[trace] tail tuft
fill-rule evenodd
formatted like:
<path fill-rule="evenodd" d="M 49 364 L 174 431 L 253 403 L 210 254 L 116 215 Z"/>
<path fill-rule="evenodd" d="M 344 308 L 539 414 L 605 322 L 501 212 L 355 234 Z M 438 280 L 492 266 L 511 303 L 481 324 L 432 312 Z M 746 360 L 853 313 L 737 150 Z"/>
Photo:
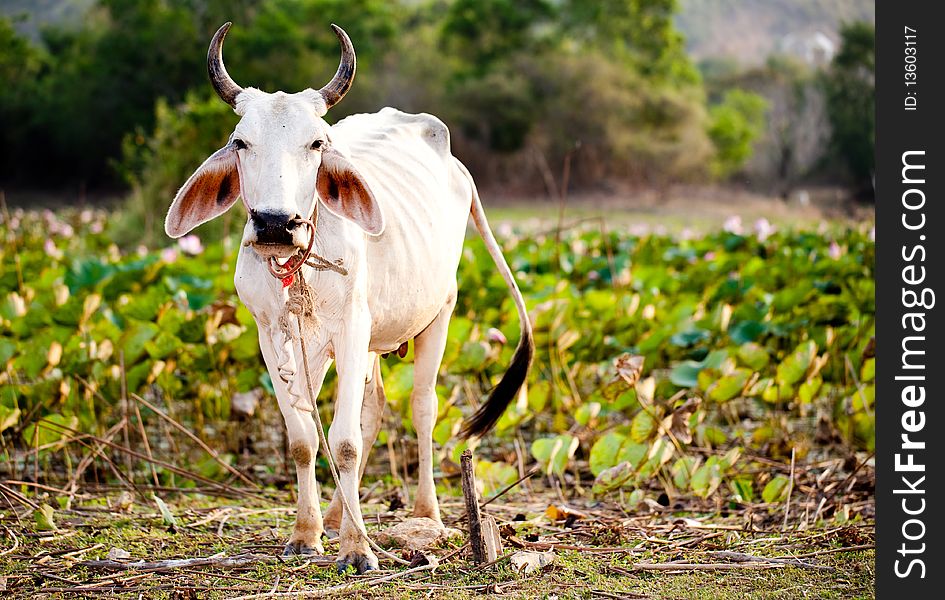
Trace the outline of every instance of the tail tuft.
<path fill-rule="evenodd" d="M 470 437 L 482 437 L 493 428 L 508 406 L 518 393 L 525 381 L 534 355 L 534 343 L 529 330 L 520 341 L 513 356 L 510 366 L 500 381 L 491 392 L 486 402 L 481 405 L 477 411 L 466 420 L 460 433 L 461 438 L 466 439 Z"/>

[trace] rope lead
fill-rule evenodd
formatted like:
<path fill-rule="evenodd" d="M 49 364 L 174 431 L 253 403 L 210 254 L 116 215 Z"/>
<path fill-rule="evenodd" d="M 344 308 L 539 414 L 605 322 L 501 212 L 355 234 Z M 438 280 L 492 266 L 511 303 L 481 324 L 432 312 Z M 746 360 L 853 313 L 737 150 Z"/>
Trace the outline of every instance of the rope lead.
<path fill-rule="evenodd" d="M 358 532 L 377 553 L 398 563 L 410 566 L 409 562 L 398 557 L 377 545 L 368 535 L 362 523 L 356 523 L 349 503 L 342 486 L 316 404 L 316 394 L 312 380 L 305 338 L 317 328 L 318 322 L 314 312 L 314 292 L 304 277 L 295 277 L 304 264 L 318 270 L 330 270 L 345 276 L 348 272 L 342 265 L 341 259 L 331 262 L 313 252 L 315 233 L 315 222 L 303 220 L 311 233 L 308 246 L 305 251 L 293 256 L 283 265 L 278 265 L 274 258 L 270 258 L 268 266 L 271 274 L 282 282 L 283 288 L 290 288 L 284 314 L 280 320 L 280 325 L 287 338 L 296 338 L 300 345 L 302 357 L 302 369 L 305 374 L 307 393 L 320 441 L 320 446 L 327 459 L 331 473 L 336 485 L 336 491 L 340 494 L 343 510 L 357 527 Z M 289 315 L 295 315 L 298 323 L 298 335 L 289 325 Z M 287 381 L 287 387 L 291 389 L 291 384 Z"/>

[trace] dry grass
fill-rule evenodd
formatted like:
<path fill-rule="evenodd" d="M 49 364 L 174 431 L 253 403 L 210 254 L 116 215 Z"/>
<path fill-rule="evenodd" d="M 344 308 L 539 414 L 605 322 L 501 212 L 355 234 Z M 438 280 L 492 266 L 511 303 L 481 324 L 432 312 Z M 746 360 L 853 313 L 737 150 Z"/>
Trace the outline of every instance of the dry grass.
<path fill-rule="evenodd" d="M 800 514 L 783 527 L 781 506 L 718 507 L 697 503 L 667 507 L 648 502 L 627 513 L 614 503 L 575 498 L 565 501 L 536 481 L 527 489 L 517 489 L 488 506 L 487 510 L 500 522 L 505 552 L 495 565 L 484 568 L 472 565 L 462 537 L 430 550 L 439 560 L 439 566 L 404 575 L 403 568 L 381 561 L 382 572 L 359 577 L 334 573 L 333 556 L 283 559 L 278 555 L 292 527 L 293 501 L 283 493 L 241 497 L 237 500 L 194 493 L 165 494 L 177 525 L 169 528 L 154 502 L 139 496 L 129 505 L 118 491 L 76 494 L 72 508 L 55 510 L 56 531 L 38 531 L 28 503 L 57 505 L 57 494 L 28 486 L 15 486 L 25 498 L 18 501 L 5 492 L 6 506 L 0 513 L 4 542 L 0 552 L 0 588 L 13 597 L 228 598 L 258 594 L 274 597 L 319 597 L 330 591 L 331 597 L 420 598 L 463 598 L 486 594 L 512 598 L 786 598 L 804 596 L 847 598 L 873 596 L 874 523 L 841 509 L 830 520 L 805 521 Z M 406 509 L 390 505 L 397 488 L 380 483 L 364 504 L 370 533 L 376 532 L 410 515 Z M 114 571 L 92 561 L 106 559 L 114 547 L 128 552 L 130 561 L 190 560 L 189 564 Z M 554 562 L 540 571 L 522 576 L 515 572 L 507 556 L 516 551 L 553 551 Z M 461 527 L 462 499 L 442 494 L 445 522 Z M 208 564 L 223 557 L 234 559 L 227 564 Z M 332 540 L 325 549 L 331 555 L 337 548 Z M 871 506 L 859 512 L 871 515 Z M 403 549 L 404 558 L 416 558 Z"/>

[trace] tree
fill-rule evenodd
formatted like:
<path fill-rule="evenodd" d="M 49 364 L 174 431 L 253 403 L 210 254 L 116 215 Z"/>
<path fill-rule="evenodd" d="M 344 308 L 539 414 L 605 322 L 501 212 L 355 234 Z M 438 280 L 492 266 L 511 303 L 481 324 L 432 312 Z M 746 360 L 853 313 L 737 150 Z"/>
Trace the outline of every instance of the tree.
<path fill-rule="evenodd" d="M 0 117 L 4 126 L 3 139 L 16 136 L 9 158 L 0 163 L 0 180 L 41 175 L 45 184 L 81 182 L 99 186 L 116 184 L 113 162 L 120 158 L 123 136 L 138 129 L 148 132 L 155 124 L 155 103 L 164 98 L 171 104 L 181 102 L 192 89 L 209 90 L 205 59 L 209 38 L 224 21 L 236 21 L 226 51 L 228 67 L 236 80 L 261 89 L 293 91 L 319 86 L 330 79 L 338 63 L 338 43 L 328 24 L 338 21 L 358 43 L 359 68 L 366 71 L 396 30 L 389 4 L 380 0 L 269 0 L 258 4 L 243 0 L 98 0 L 79 26 L 61 26 L 43 30 L 42 41 L 45 52 L 14 32 L 5 20 L 0 26 Z M 369 87 L 359 82 L 348 101 L 331 116 L 336 119 L 349 111 L 369 109 L 373 104 Z"/>
<path fill-rule="evenodd" d="M 35 159 L 39 157 L 35 151 L 38 147 L 32 140 L 33 129 L 30 125 L 31 103 L 36 78 L 45 66 L 46 57 L 25 38 L 18 35 L 9 20 L 0 18 L 0 82 L 4 82 L 0 87 L 0 182 L 11 178 L 16 164 L 27 154 L 27 159 Z"/>
<path fill-rule="evenodd" d="M 460 71 L 460 75 L 483 76 L 494 67 L 497 62 L 502 62 L 511 54 L 534 49 L 541 36 L 543 25 L 548 25 L 554 13 L 551 4 L 545 0 L 457 0 L 450 4 L 444 19 L 441 34 L 441 42 L 444 48 L 464 58 L 465 65 Z"/>
<path fill-rule="evenodd" d="M 569 34 L 590 44 L 632 66 L 646 77 L 679 85 L 699 84 L 699 73 L 687 56 L 683 37 L 674 24 L 674 18 L 678 10 L 678 0 L 603 0 L 592 2 L 581 0 L 565 0 L 562 7 L 562 21 Z"/>
<path fill-rule="evenodd" d="M 872 196 L 872 178 L 874 166 L 875 126 L 874 103 L 875 81 L 875 27 L 862 21 L 843 26 L 841 30 L 842 46 L 822 80 L 827 102 L 827 112 L 832 128 L 831 149 L 838 160 L 845 164 L 859 190 Z"/>

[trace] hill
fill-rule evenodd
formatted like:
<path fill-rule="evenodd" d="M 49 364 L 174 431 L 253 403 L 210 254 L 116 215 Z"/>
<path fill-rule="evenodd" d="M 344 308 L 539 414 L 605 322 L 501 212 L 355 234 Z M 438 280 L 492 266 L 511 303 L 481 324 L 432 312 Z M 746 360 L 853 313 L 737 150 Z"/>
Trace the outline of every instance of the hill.
<path fill-rule="evenodd" d="M 675 21 L 687 40 L 687 48 L 695 60 L 718 58 L 731 59 L 743 64 L 759 64 L 771 53 L 782 51 L 793 36 L 811 35 L 820 32 L 836 43 L 838 39 L 837 31 L 842 23 L 859 20 L 875 22 L 875 2 L 871 0 L 680 0 L 680 13 Z"/>

